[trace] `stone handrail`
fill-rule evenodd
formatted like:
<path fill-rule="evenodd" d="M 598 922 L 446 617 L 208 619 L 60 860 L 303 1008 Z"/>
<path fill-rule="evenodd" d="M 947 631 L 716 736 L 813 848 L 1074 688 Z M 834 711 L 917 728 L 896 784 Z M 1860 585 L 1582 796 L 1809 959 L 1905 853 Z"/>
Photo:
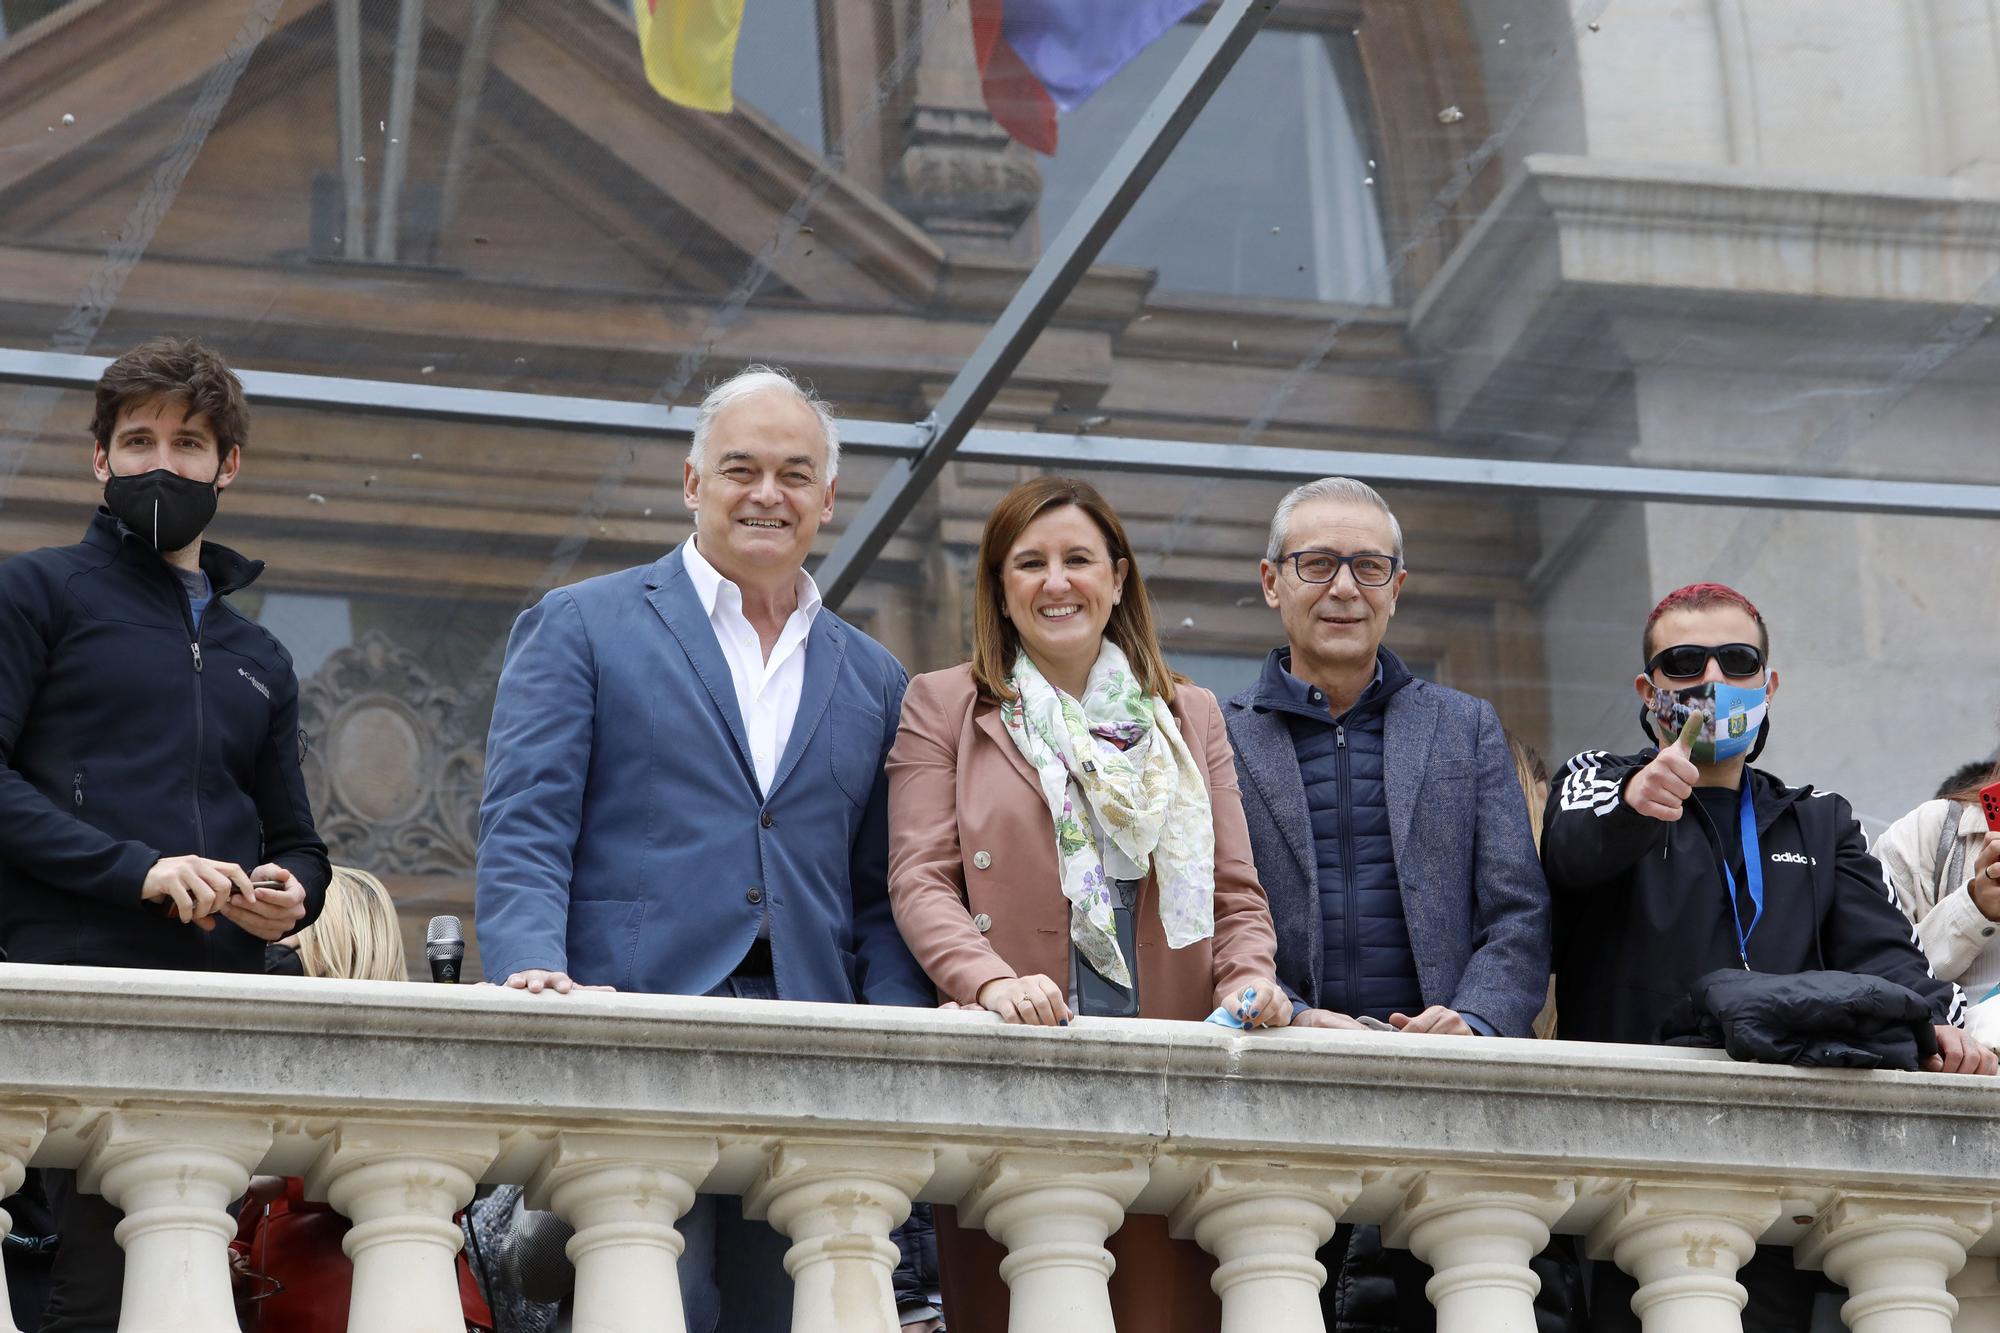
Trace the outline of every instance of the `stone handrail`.
<path fill-rule="evenodd" d="M 474 988 L 0 965 L 0 1195 L 31 1165 L 69 1168 L 126 1212 L 124 1333 L 227 1333 L 235 1328 L 223 1248 L 235 1228 L 226 1210 L 254 1171 L 295 1176 L 355 1222 L 345 1245 L 356 1266 L 349 1327 L 367 1333 L 453 1333 L 462 1328 L 452 1266 L 460 1235 L 451 1219 L 481 1181 L 514 1181 L 576 1225 L 577 1329 L 608 1333 L 681 1329 L 674 1224 L 698 1190 L 735 1194 L 789 1237 L 797 1333 L 894 1333 L 891 1231 L 916 1197 L 951 1204 L 1007 1247 L 1013 1330 L 1109 1333 L 1106 1238 L 1128 1212 L 1159 1213 L 1216 1255 L 1225 1333 L 1319 1331 L 1317 1250 L 1338 1221 L 1370 1222 L 1431 1265 L 1441 1333 L 1532 1331 L 1533 1256 L 1552 1232 L 1583 1235 L 1588 1254 L 1633 1272 L 1649 1333 L 1738 1328 L 1743 1294 L 1732 1275 L 1756 1242 L 1786 1245 L 1851 1290 L 1844 1314 L 1855 1333 L 1943 1332 L 1978 1320 L 1990 1320 L 2000 1195 L 2000 1081 L 1934 1075 L 1805 1071 L 1737 1064 L 1714 1052 L 1324 1030 L 1246 1034 L 1203 1024 L 1081 1020 L 1062 1030 L 1003 1027 L 992 1015 L 675 997 L 522 993 Z"/>

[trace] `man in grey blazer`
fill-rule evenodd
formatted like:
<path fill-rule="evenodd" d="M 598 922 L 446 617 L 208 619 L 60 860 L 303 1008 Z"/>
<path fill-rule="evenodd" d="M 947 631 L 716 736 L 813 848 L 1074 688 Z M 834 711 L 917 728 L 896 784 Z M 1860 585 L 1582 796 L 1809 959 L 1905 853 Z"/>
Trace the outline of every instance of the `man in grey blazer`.
<path fill-rule="evenodd" d="M 1260 570 L 1265 601 L 1281 615 L 1288 644 L 1271 652 L 1258 683 L 1229 700 L 1223 710 L 1235 753 L 1254 857 L 1278 933 L 1277 973 L 1299 1012 L 1293 1024 L 1350 1028 L 1384 1023 L 1410 1033 L 1525 1036 L 1544 1000 L 1549 972 L 1549 897 L 1509 749 L 1494 709 L 1485 701 L 1416 678 L 1381 643 L 1406 580 L 1401 528 L 1381 496 L 1360 481 L 1330 477 L 1296 488 L 1279 503 Z M 1431 1327 L 1432 1310 L 1422 1291 L 1428 1270 L 1402 1250 L 1384 1256 L 1398 1293 L 1397 1325 L 1406 1330 Z M 1348 1255 L 1345 1228 L 1320 1258 L 1335 1272 Z"/>
<path fill-rule="evenodd" d="M 1415 678 L 1381 642 L 1407 578 L 1400 525 L 1377 492 L 1359 481 L 1329 477 L 1294 489 L 1278 507 L 1261 571 L 1264 598 L 1282 617 L 1288 644 L 1271 652 L 1259 683 L 1228 701 L 1225 714 L 1236 756 L 1257 867 L 1278 928 L 1278 974 L 1308 1025 L 1352 1027 L 1364 1016 L 1412 1032 L 1525 1036 L 1544 1000 L 1549 970 L 1549 900 L 1523 797 L 1498 717 L 1486 701 Z"/>

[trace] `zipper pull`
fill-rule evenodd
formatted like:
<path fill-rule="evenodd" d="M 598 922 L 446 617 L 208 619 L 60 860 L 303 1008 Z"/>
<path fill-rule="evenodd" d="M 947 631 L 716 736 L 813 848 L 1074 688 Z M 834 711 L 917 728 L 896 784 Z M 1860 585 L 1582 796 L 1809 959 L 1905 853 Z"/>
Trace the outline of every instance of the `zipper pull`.
<path fill-rule="evenodd" d="M 76 807 L 81 808 L 84 803 L 84 797 L 81 771 L 79 770 L 74 776 L 73 798 Z"/>
<path fill-rule="evenodd" d="M 1344 725 L 1336 724 L 1336 734 L 1337 748 L 1344 749 L 1346 748 L 1344 729 Z"/>
<path fill-rule="evenodd" d="M 201 650 L 198 642 L 191 642 L 190 646 L 192 653 L 194 669 L 198 674 L 202 672 L 203 666 Z"/>

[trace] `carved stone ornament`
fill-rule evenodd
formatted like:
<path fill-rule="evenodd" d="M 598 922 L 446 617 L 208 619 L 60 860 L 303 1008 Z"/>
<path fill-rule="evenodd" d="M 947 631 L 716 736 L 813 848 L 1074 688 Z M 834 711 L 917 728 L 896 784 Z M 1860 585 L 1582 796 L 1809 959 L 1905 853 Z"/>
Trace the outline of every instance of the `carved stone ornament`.
<path fill-rule="evenodd" d="M 378 874 L 468 873 L 472 868 L 484 767 L 482 725 L 467 694 L 436 682 L 425 666 L 382 634 L 373 632 L 334 654 L 300 689 L 301 726 L 313 739 L 303 767 L 318 829 L 336 864 L 351 864 Z"/>
<path fill-rule="evenodd" d="M 1012 144 L 1003 130 L 982 113 L 925 108 L 913 114 L 906 148 L 897 167 L 896 204 L 930 230 L 1005 236 L 1015 231 L 1038 204 L 1043 184 L 1039 168 L 1028 151 Z"/>

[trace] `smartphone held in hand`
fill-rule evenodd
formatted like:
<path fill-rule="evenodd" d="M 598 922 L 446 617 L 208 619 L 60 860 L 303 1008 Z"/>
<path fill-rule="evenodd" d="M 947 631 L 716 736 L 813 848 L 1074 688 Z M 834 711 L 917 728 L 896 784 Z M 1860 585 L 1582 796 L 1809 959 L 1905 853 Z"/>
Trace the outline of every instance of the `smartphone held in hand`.
<path fill-rule="evenodd" d="M 1982 808 L 1989 832 L 2000 833 L 2000 781 L 1981 788 L 1979 795 Z"/>

